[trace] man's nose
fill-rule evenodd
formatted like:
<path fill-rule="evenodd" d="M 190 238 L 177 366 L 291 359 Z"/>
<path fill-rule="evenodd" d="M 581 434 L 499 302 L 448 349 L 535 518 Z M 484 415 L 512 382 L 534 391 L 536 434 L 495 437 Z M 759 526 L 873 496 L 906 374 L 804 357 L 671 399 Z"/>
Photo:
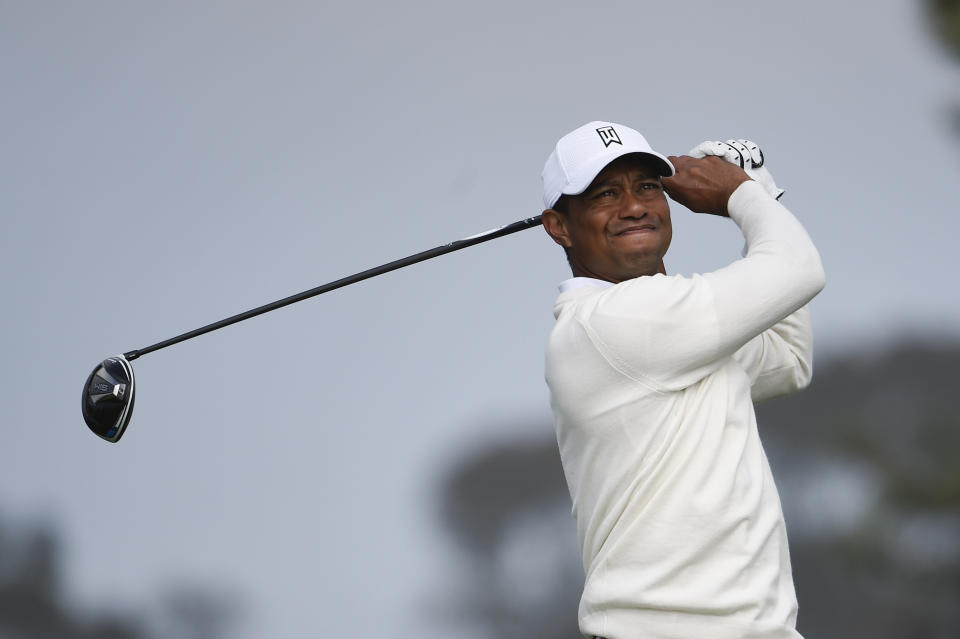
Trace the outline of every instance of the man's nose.
<path fill-rule="evenodd" d="M 631 191 L 627 191 L 625 197 L 624 205 L 620 210 L 620 217 L 639 218 L 647 214 L 647 206 L 645 201 L 638 194 Z"/>

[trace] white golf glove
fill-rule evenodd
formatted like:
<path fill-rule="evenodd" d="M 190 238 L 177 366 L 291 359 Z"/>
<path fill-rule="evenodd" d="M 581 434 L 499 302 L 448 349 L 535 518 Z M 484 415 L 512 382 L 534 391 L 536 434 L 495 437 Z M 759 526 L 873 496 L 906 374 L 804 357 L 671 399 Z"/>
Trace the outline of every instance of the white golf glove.
<path fill-rule="evenodd" d="M 779 200 L 785 191 L 776 185 L 771 174 L 764 165 L 764 156 L 762 151 L 756 143 L 748 140 L 738 139 L 724 142 L 716 141 L 705 141 L 693 148 L 687 155 L 696 158 L 702 158 L 708 156 L 718 156 L 731 163 L 740 166 L 753 179 L 762 185 L 770 195 Z"/>

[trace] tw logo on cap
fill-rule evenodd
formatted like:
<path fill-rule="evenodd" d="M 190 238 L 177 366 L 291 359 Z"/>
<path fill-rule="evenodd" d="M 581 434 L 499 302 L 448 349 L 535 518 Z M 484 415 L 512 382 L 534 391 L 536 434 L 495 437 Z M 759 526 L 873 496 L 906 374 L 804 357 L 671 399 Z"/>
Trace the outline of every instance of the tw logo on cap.
<path fill-rule="evenodd" d="M 622 145 L 622 143 L 618 135 L 613 126 L 606 126 L 596 129 L 596 130 L 601 139 L 604 143 L 605 147 L 609 147 L 610 143 L 616 143 Z"/>

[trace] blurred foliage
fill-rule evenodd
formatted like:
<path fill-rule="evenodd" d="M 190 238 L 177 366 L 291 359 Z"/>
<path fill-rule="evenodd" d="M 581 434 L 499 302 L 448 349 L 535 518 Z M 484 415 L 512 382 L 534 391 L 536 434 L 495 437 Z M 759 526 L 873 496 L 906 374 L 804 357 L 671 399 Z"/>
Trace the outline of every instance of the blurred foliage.
<path fill-rule="evenodd" d="M 461 591 L 452 593 L 439 606 L 450 623 L 452 636 L 465 627 L 486 629 L 488 636 L 500 639 L 551 639 L 580 637 L 576 616 L 582 578 L 568 496 L 555 439 L 521 443 L 512 441 L 477 451 L 453 470 L 445 486 L 440 515 L 445 525 L 464 550 L 466 577 L 460 581 Z"/>
<path fill-rule="evenodd" d="M 181 584 L 170 589 L 160 600 L 160 607 L 152 613 L 125 611 L 95 612 L 74 609 L 64 602 L 61 543 L 53 526 L 36 524 L 24 526 L 0 521 L 0 639 L 217 639 L 225 636 L 236 620 L 239 610 L 235 597 L 215 589 Z"/>
<path fill-rule="evenodd" d="M 956 385 L 960 377 L 960 345 L 923 346 L 903 345 L 876 357 L 849 356 L 819 367 L 812 385 L 805 392 L 758 405 L 758 422 L 784 504 L 800 609 L 799 630 L 809 638 L 954 639 L 960 628 L 960 413 L 956 400 Z M 453 625 L 467 625 L 492 639 L 578 637 L 576 610 L 583 579 L 568 495 L 550 425 L 543 425 L 544 439 L 538 442 L 506 442 L 476 451 L 450 471 L 439 516 L 464 551 L 464 587 L 452 595 Z M 539 591 L 538 605 L 515 605 L 529 589 Z M 534 542 L 518 545 L 517 530 L 525 532 Z M 542 553 L 537 547 L 553 545 L 557 551 Z M 525 550 L 526 554 L 508 551 L 511 544 Z M 510 566 L 509 561 L 523 563 L 523 571 Z M 537 562 L 558 564 L 547 570 Z"/>
<path fill-rule="evenodd" d="M 783 495 L 801 610 L 799 628 L 814 637 L 860 636 L 954 638 L 960 628 L 960 409 L 956 403 L 956 385 L 960 368 L 960 345 L 906 344 L 874 357 L 859 356 L 840 359 L 821 367 L 808 391 L 757 407 L 764 443 Z M 809 475 L 830 467 L 852 469 L 861 477 L 870 477 L 874 490 L 860 493 L 860 500 L 843 499 L 844 482 L 837 481 L 830 492 L 809 490 L 818 480 Z M 793 535 L 794 524 L 800 531 L 811 529 L 802 521 L 839 508 L 845 523 L 810 535 Z"/>
<path fill-rule="evenodd" d="M 939 43 L 953 56 L 954 60 L 960 62 L 960 0 L 925 0 L 927 17 L 933 32 Z M 949 119 L 955 134 L 960 135 L 960 104 L 955 104 L 950 107 Z"/>
<path fill-rule="evenodd" d="M 60 553 L 58 539 L 52 528 L 45 526 L 36 526 L 17 533 L 12 527 L 0 526 L 0 637 L 12 639 L 137 639 L 144 637 L 142 625 L 136 620 L 121 614 L 79 615 L 65 607 L 61 596 Z"/>
<path fill-rule="evenodd" d="M 960 61 L 960 0 L 925 0 L 928 16 L 938 40 Z"/>

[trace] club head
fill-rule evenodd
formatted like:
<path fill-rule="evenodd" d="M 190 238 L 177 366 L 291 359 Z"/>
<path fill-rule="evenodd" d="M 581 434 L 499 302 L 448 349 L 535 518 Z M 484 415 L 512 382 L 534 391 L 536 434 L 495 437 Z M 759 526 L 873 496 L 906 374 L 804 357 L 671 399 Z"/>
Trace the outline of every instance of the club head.
<path fill-rule="evenodd" d="M 82 399 L 82 412 L 86 423 L 92 432 L 109 442 L 117 442 L 123 434 L 132 416 L 135 394 L 135 382 L 132 366 L 122 354 L 106 359 L 91 372 L 84 385 Z"/>

